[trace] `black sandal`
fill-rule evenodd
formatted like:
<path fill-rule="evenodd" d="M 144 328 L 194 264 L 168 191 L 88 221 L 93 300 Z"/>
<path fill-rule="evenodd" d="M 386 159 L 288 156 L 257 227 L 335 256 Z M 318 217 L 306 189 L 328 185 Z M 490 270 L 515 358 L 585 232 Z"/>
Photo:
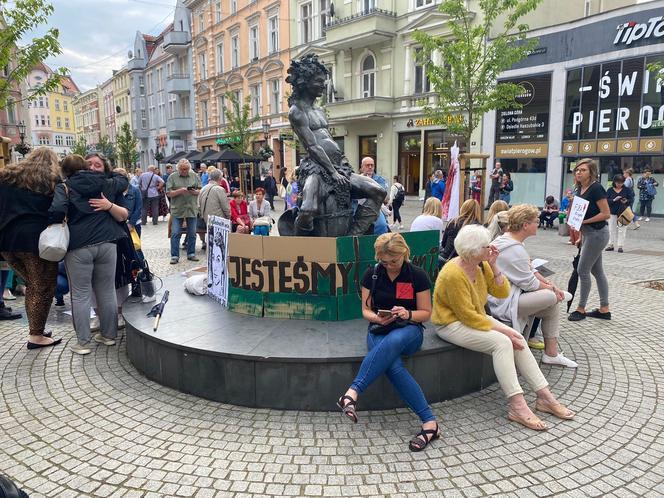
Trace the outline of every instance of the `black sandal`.
<path fill-rule="evenodd" d="M 428 444 L 435 440 L 440 438 L 440 433 L 438 424 L 437 423 L 435 429 L 423 429 L 410 441 L 409 446 L 410 451 L 414 452 L 418 452 L 424 450 Z M 421 435 L 424 439 L 420 438 Z M 429 439 L 429 434 L 431 436 Z"/>
<path fill-rule="evenodd" d="M 347 417 L 355 423 L 359 421 L 356 413 L 356 409 L 357 403 L 353 398 L 347 395 L 343 395 L 336 403 L 341 410 L 343 415 Z"/>

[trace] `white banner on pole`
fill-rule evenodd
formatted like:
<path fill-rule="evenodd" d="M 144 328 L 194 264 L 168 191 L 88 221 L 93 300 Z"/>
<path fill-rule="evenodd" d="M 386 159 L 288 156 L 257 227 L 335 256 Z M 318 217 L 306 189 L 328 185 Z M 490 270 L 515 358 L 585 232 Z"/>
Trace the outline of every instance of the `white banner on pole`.
<path fill-rule="evenodd" d="M 207 225 L 207 243 L 208 247 L 207 252 L 208 262 L 208 294 L 210 297 L 224 306 L 228 306 L 228 235 L 231 230 L 231 224 L 229 220 L 215 216 L 208 216 Z"/>

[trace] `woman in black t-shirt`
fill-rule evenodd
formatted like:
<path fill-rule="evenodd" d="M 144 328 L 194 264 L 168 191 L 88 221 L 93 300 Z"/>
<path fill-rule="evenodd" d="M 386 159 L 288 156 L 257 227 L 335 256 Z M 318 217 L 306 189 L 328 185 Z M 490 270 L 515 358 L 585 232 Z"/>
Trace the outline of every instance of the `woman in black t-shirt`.
<path fill-rule="evenodd" d="M 431 286 L 427 273 L 409 262 L 410 250 L 400 233 L 387 233 L 378 237 L 374 245 L 377 265 L 367 270 L 361 283 L 363 317 L 369 321 L 367 343 L 369 350 L 355 379 L 348 390 L 337 402 L 343 413 L 354 422 L 357 422 L 356 405 L 358 396 L 382 374 L 386 375 L 404 401 L 422 420 L 422 429 L 409 443 L 410 451 L 421 451 L 433 440 L 440 436 L 438 425 L 420 387 L 402 363 L 401 356 L 413 354 L 420 349 L 423 339 L 423 322 L 429 320 L 431 313 Z"/>
<path fill-rule="evenodd" d="M 609 241 L 609 233 L 606 222 L 610 217 L 610 211 L 605 190 L 598 181 L 598 168 L 596 162 L 591 159 L 581 159 L 574 170 L 578 196 L 590 202 L 581 227 L 581 248 L 579 261 L 577 269 L 580 283 L 579 302 L 577 309 L 567 317 L 571 321 L 578 321 L 590 317 L 611 320 L 611 315 L 609 308 L 608 281 L 605 275 L 602 264 L 602 253 Z M 590 276 L 592 273 L 597 283 L 600 300 L 600 307 L 587 313 L 585 308 L 592 284 Z"/>

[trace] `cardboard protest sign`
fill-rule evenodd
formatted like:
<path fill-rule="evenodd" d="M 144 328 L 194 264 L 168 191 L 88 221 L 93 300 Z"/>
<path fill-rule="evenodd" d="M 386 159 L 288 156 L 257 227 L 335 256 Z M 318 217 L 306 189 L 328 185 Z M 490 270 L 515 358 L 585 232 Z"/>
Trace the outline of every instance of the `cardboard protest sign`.
<path fill-rule="evenodd" d="M 230 220 L 215 216 L 208 216 L 207 227 L 207 242 L 208 248 L 207 252 L 208 264 L 208 294 L 210 297 L 224 306 L 228 306 L 228 239 L 231 228 Z"/>

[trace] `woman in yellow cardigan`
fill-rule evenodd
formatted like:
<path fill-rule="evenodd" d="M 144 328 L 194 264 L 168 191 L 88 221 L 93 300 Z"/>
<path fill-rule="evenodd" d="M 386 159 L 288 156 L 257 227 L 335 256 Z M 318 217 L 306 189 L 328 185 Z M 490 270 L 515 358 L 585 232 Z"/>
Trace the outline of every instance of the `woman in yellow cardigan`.
<path fill-rule="evenodd" d="M 547 430 L 547 425 L 532 412 L 526 402 L 517 377 L 517 368 L 537 394 L 536 410 L 567 420 L 573 418 L 574 413 L 557 401 L 549 389 L 548 383 L 541 372 L 522 334 L 496 320 L 485 312 L 488 293 L 497 298 L 507 298 L 509 294 L 509 284 L 496 265 L 498 250 L 490 244 L 490 235 L 486 228 L 476 225 L 469 225 L 462 228 L 454 242 L 459 257 L 452 259 L 440 272 L 435 285 L 432 321 L 436 326 L 436 333 L 444 340 L 462 347 L 492 355 L 496 376 L 508 400 L 508 419 L 535 430 Z"/>

